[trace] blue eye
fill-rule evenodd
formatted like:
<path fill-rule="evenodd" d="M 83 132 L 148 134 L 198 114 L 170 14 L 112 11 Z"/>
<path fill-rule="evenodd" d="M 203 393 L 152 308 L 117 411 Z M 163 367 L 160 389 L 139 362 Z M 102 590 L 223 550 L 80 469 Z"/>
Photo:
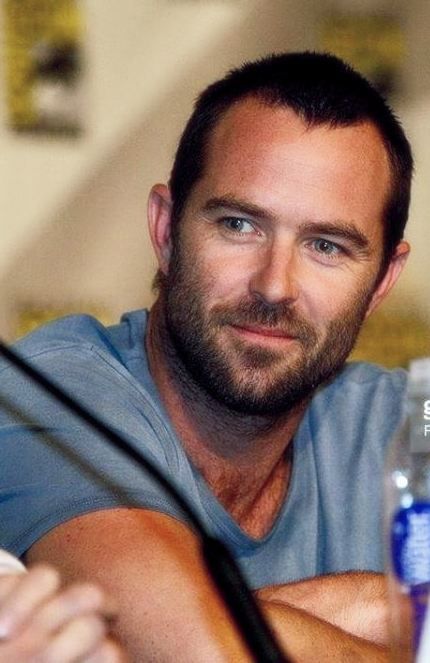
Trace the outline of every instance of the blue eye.
<path fill-rule="evenodd" d="M 313 245 L 317 252 L 324 255 L 329 257 L 336 256 L 340 255 L 343 251 L 341 247 L 337 244 L 327 239 L 320 238 L 313 241 Z"/>
<path fill-rule="evenodd" d="M 255 228 L 250 222 L 245 219 L 238 217 L 225 217 L 220 221 L 227 229 L 233 232 L 240 234 L 247 234 L 255 232 Z"/>

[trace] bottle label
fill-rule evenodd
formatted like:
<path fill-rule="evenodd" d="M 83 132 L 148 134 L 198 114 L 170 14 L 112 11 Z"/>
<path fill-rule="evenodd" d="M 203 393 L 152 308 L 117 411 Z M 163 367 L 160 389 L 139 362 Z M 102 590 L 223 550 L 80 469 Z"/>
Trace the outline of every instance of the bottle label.
<path fill-rule="evenodd" d="M 400 509 L 394 517 L 392 528 L 392 546 L 394 571 L 400 582 L 409 586 L 419 585 L 425 583 L 430 583 L 430 503 L 423 503 L 417 502 L 407 508 Z"/>
<path fill-rule="evenodd" d="M 430 503 L 417 502 L 406 508 L 399 509 L 393 520 L 391 534 L 392 565 L 397 579 L 410 596 L 413 611 L 414 629 L 414 647 L 416 652 L 418 647 L 427 610 L 428 599 L 430 592 Z"/>

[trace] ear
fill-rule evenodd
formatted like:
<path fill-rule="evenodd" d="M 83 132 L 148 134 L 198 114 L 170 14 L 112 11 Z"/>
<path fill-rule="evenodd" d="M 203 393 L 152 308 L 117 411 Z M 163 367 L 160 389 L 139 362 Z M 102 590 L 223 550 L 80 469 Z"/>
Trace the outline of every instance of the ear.
<path fill-rule="evenodd" d="M 161 184 L 157 184 L 152 187 L 148 201 L 148 226 L 152 244 L 155 252 L 160 270 L 167 275 L 171 252 L 171 214 L 172 202 L 169 188 L 165 185 Z"/>
<path fill-rule="evenodd" d="M 389 264 L 384 276 L 378 285 L 374 292 L 366 313 L 366 318 L 380 305 L 397 281 L 406 263 L 410 250 L 408 242 L 401 240 L 397 246 L 394 254 Z"/>

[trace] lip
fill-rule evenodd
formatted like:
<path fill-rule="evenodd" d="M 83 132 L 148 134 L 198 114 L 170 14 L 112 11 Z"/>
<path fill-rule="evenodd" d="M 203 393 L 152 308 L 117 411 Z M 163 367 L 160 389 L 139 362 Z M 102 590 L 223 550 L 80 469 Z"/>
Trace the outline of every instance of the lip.
<path fill-rule="evenodd" d="M 234 332 L 243 337 L 246 337 L 250 340 L 257 340 L 261 341 L 267 340 L 268 342 L 273 341 L 286 342 L 295 340 L 295 337 L 288 334 L 280 329 L 264 327 L 252 326 L 230 325 Z"/>

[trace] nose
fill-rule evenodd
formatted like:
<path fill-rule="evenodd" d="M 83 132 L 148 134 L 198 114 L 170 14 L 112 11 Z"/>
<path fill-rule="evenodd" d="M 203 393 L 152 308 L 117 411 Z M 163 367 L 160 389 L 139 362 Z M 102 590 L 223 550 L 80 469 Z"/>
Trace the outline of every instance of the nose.
<path fill-rule="evenodd" d="M 293 247 L 274 245 L 265 248 L 263 255 L 259 255 L 257 267 L 250 282 L 251 294 L 265 301 L 270 304 L 276 304 L 282 302 L 292 304 L 297 300 L 299 293 L 297 256 Z"/>

